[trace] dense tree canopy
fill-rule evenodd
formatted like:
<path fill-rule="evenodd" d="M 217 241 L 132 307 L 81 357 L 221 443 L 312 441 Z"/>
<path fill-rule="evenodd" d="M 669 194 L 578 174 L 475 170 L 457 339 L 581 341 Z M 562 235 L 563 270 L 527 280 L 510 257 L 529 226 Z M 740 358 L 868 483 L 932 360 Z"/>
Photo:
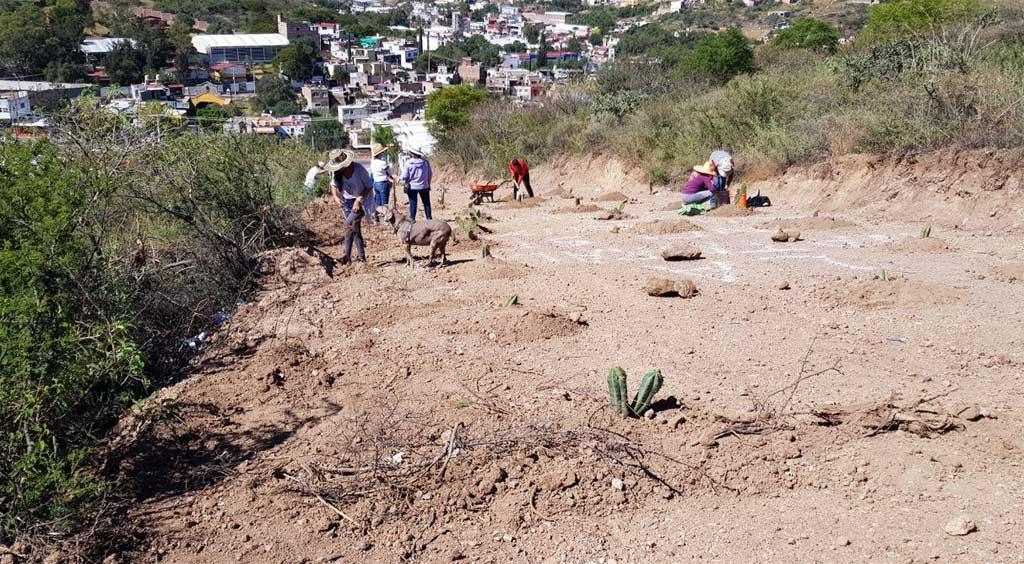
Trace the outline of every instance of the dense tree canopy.
<path fill-rule="evenodd" d="M 296 107 L 295 102 L 295 94 L 288 80 L 275 76 L 267 76 L 260 79 L 256 82 L 256 93 L 252 100 L 252 108 L 258 111 L 269 111 L 284 102 L 290 103 Z"/>
<path fill-rule="evenodd" d="M 426 103 L 425 114 L 426 119 L 433 122 L 432 126 L 437 134 L 441 135 L 450 130 L 468 123 L 470 109 L 479 103 L 486 100 L 488 96 L 486 92 L 469 85 L 460 85 L 435 91 L 428 95 Z"/>
<path fill-rule="evenodd" d="M 87 7 L 73 0 L 56 0 L 51 2 L 17 3 L 6 9 L 0 8 L 0 72 L 5 74 L 24 75 L 41 78 L 46 74 L 61 74 L 54 69 L 69 69 L 83 62 L 83 56 L 79 49 L 84 33 L 84 29 L 90 22 L 90 14 Z M 77 77 L 52 76 L 57 79 L 69 79 Z"/>
<path fill-rule="evenodd" d="M 295 81 L 306 81 L 313 75 L 313 66 L 319 57 L 318 49 L 311 40 L 304 38 L 293 42 L 287 47 L 281 50 L 273 61 L 281 73 Z"/>

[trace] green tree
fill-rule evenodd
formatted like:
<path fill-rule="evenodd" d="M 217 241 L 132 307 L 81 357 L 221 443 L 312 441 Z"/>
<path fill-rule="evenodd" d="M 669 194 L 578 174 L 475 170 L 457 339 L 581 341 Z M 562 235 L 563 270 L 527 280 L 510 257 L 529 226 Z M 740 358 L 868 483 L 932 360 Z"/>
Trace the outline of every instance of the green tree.
<path fill-rule="evenodd" d="M 90 22 L 89 11 L 72 0 L 58 0 L 44 7 L 28 2 L 14 2 L 14 9 L 0 10 L 0 72 L 7 74 L 16 74 L 30 75 L 42 73 L 47 67 L 81 63 L 84 59 L 79 47 L 84 36 L 84 29 Z"/>
<path fill-rule="evenodd" d="M 538 67 L 544 67 L 547 63 L 546 57 L 551 49 L 549 41 L 546 34 L 542 33 L 539 39 L 536 53 L 537 57 L 537 63 Z"/>
<path fill-rule="evenodd" d="M 281 73 L 295 81 L 305 81 L 312 77 L 315 63 L 319 56 L 318 50 L 311 40 L 303 38 L 293 42 L 287 47 L 281 50 L 273 61 Z"/>
<path fill-rule="evenodd" d="M 474 106 L 487 99 L 487 92 L 469 85 L 460 85 L 435 91 L 428 95 L 426 102 L 425 113 L 426 119 L 430 121 L 432 130 L 440 136 L 468 123 L 470 111 Z"/>
<path fill-rule="evenodd" d="M 296 114 L 301 111 L 301 107 L 296 102 L 288 100 L 282 100 L 269 108 L 270 112 L 275 116 L 287 116 Z"/>
<path fill-rule="evenodd" d="M 260 79 L 256 82 L 256 93 L 252 100 L 252 105 L 255 110 L 260 111 L 268 111 L 276 105 L 282 102 L 290 102 L 294 104 L 295 94 L 288 80 L 277 76 L 267 76 Z"/>
<path fill-rule="evenodd" d="M 538 42 L 543 32 L 545 26 L 542 24 L 527 24 L 523 26 L 523 34 L 529 43 L 533 44 Z"/>
<path fill-rule="evenodd" d="M 145 58 L 142 52 L 128 41 L 123 41 L 117 43 L 107 56 L 105 62 L 105 67 L 112 83 L 124 86 L 138 83 L 142 81 Z"/>
<path fill-rule="evenodd" d="M 314 150 L 320 152 L 331 149 L 346 147 L 348 144 L 348 137 L 343 125 L 335 120 L 320 119 L 314 121 L 307 126 L 304 137 L 304 141 Z"/>
<path fill-rule="evenodd" d="M 505 47 L 505 51 L 511 53 L 524 53 L 528 51 L 528 46 L 524 43 L 517 40 L 506 46 Z"/>
<path fill-rule="evenodd" d="M 787 49 L 798 48 L 810 49 L 830 53 L 835 53 L 841 34 L 836 28 L 825 22 L 811 18 L 806 18 L 795 21 L 790 28 L 781 31 L 772 39 L 771 44 Z"/>
<path fill-rule="evenodd" d="M 223 131 L 225 121 L 230 118 L 232 114 L 224 108 L 216 104 L 208 104 L 197 110 L 196 115 L 199 126 L 205 131 Z"/>
<path fill-rule="evenodd" d="M 738 29 L 733 28 L 727 31 L 708 35 L 698 41 L 691 52 L 679 65 L 678 71 L 687 76 L 696 76 L 715 82 L 724 83 L 738 74 L 750 72 L 754 66 L 753 50 L 749 42 Z"/>
<path fill-rule="evenodd" d="M 895 0 L 887 3 L 872 5 L 869 9 L 866 23 L 862 35 L 865 41 L 874 42 L 898 38 L 905 38 L 932 32 L 940 27 L 981 15 L 985 10 L 978 0 Z"/>

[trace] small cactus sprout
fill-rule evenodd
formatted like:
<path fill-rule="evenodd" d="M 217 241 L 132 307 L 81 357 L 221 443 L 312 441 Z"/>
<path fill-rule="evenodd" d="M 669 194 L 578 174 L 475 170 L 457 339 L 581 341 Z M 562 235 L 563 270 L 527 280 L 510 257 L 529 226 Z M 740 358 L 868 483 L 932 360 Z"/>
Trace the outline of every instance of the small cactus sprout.
<path fill-rule="evenodd" d="M 490 246 L 485 244 L 482 248 L 481 253 L 481 257 L 483 258 L 487 258 L 491 257 Z"/>
<path fill-rule="evenodd" d="M 609 387 L 610 405 L 615 412 L 625 417 L 628 413 L 627 377 L 625 371 L 619 367 L 615 367 L 610 370 L 607 378 Z"/>
<path fill-rule="evenodd" d="M 929 225 L 922 229 L 920 236 L 920 238 L 924 239 L 930 237 L 932 229 L 932 225 Z"/>
<path fill-rule="evenodd" d="M 506 301 L 504 306 L 509 307 L 514 306 L 519 304 L 519 300 L 518 295 L 511 295 Z"/>
<path fill-rule="evenodd" d="M 642 417 L 647 410 L 650 409 L 654 396 L 660 389 L 663 383 L 663 377 L 660 370 L 655 369 L 650 371 L 644 376 L 640 387 L 630 407 L 630 411 L 637 417 Z"/>

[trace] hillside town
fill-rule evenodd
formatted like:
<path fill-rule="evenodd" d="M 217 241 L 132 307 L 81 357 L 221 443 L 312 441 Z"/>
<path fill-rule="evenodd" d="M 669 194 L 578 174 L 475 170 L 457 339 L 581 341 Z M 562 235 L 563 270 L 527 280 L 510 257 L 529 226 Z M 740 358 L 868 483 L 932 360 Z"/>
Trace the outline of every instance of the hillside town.
<path fill-rule="evenodd" d="M 0 81 L 0 123 L 11 127 L 16 138 L 44 137 L 48 125 L 47 114 L 82 94 L 99 94 L 111 110 L 129 115 L 158 113 L 190 124 L 194 129 L 209 128 L 261 135 L 302 138 L 312 122 L 335 121 L 342 125 L 352 148 L 369 148 L 372 128 L 383 125 L 394 127 L 399 136 L 427 149 L 433 143 L 422 116 L 427 95 L 451 85 L 470 84 L 523 105 L 534 104 L 557 85 L 577 80 L 615 58 L 616 33 L 626 29 L 596 30 L 591 26 L 567 23 L 568 12 L 528 11 L 516 5 L 474 2 L 468 14 L 461 13 L 453 0 L 406 3 L 408 26 L 390 26 L 386 34 L 360 37 L 344 31 L 336 22 L 292 21 L 278 14 L 276 33 L 203 34 L 209 25 L 201 20 L 192 26 L 191 44 L 195 51 L 187 69 L 169 67 L 134 84 L 117 84 L 107 69 L 108 59 L 121 46 L 134 45 L 132 38 L 86 37 L 80 48 L 89 64 L 88 80 L 74 84 L 12 79 Z M 293 112 L 257 111 L 249 104 L 269 76 L 286 78 L 298 105 Z M 302 68 L 287 73 L 273 64 L 285 50 L 301 45 L 313 47 Z M 175 23 L 174 15 L 140 7 L 131 14 L 148 25 L 166 29 Z M 354 0 L 348 13 L 386 13 L 400 8 L 374 0 Z M 477 53 L 453 58 L 451 46 L 477 48 Z M 94 3 L 94 11 L 110 8 L 103 3 Z M 682 9 L 678 1 L 664 9 Z M 622 0 L 621 5 L 630 7 L 632 0 Z"/>

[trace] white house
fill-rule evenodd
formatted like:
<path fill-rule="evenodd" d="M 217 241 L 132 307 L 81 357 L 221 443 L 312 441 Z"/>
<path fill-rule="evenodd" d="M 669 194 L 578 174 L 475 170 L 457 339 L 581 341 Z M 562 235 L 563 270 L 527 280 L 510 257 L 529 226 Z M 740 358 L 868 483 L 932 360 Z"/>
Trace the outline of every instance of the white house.
<path fill-rule="evenodd" d="M 27 115 L 31 114 L 31 104 L 28 92 L 22 91 L 14 91 L 10 92 L 0 93 L 0 121 L 5 121 L 14 122 Z"/>

